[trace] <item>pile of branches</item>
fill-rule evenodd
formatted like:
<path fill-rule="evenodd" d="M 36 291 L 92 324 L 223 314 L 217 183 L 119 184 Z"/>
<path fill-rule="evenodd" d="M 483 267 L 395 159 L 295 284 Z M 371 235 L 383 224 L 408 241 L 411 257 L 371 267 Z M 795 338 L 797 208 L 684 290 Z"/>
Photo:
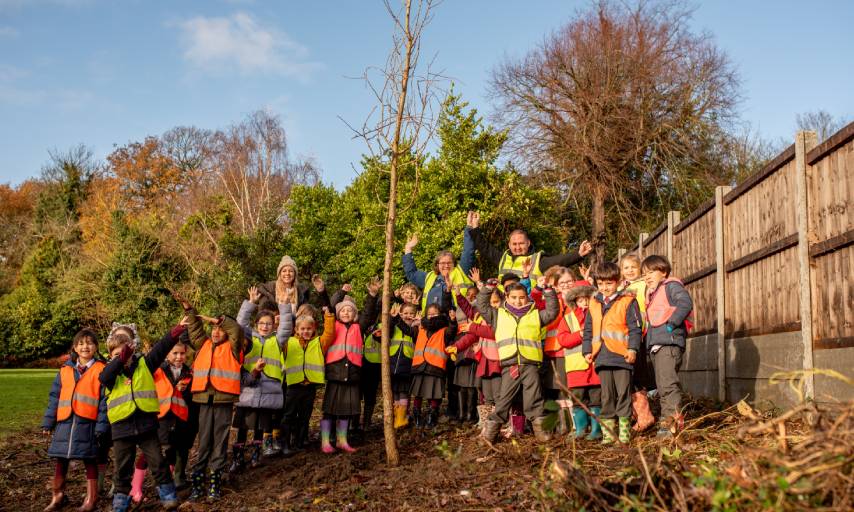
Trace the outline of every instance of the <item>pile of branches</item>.
<path fill-rule="evenodd" d="M 781 414 L 760 413 L 743 401 L 724 409 L 702 415 L 688 422 L 685 430 L 672 440 L 663 441 L 651 435 L 640 436 L 625 448 L 605 449 L 594 455 L 586 453 L 591 448 L 577 448 L 552 454 L 543 461 L 538 495 L 545 509 L 566 506 L 591 510 L 611 510 L 615 508 L 668 511 L 675 510 L 854 510 L 854 402 L 817 405 L 807 400 Z M 708 406 L 692 401 L 688 409 L 708 411 Z"/>

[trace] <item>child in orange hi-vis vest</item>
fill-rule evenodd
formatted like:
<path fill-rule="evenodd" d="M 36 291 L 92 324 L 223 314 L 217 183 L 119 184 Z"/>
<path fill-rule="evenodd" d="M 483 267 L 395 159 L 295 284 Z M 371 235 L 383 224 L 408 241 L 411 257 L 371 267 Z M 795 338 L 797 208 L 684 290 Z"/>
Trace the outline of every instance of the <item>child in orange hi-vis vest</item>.
<path fill-rule="evenodd" d="M 634 295 L 617 291 L 621 271 L 615 263 L 605 262 L 598 265 L 594 274 L 594 278 L 598 292 L 591 301 L 584 325 L 582 351 L 587 362 L 593 364 L 601 382 L 602 405 L 600 419 L 603 429 L 603 444 L 614 443 L 618 426 L 620 443 L 630 442 L 632 371 L 641 344 L 642 332 L 642 320 Z"/>
<path fill-rule="evenodd" d="M 335 449 L 331 442 L 332 426 L 334 421 L 336 428 L 336 447 L 349 453 L 356 451 L 348 443 L 348 431 L 351 417 L 357 417 L 361 412 L 361 398 L 359 382 L 364 348 L 364 335 L 376 321 L 377 298 L 381 285 L 380 280 L 374 279 L 369 283 L 364 312 L 360 315 L 357 306 L 351 297 L 345 294 L 352 289 L 348 283 L 337 292 L 331 301 L 335 309 L 335 338 L 325 354 L 325 378 L 327 382 L 324 394 L 323 407 L 323 417 L 321 421 L 321 448 L 324 453 L 333 453 Z"/>
<path fill-rule="evenodd" d="M 193 375 L 190 387 L 193 402 L 199 405 L 198 426 L 198 448 L 196 462 L 192 470 L 190 500 L 196 501 L 206 496 L 209 501 L 217 501 L 221 496 L 221 474 L 227 467 L 227 451 L 233 407 L 239 396 L 244 345 L 243 330 L 235 320 L 227 316 L 213 318 L 200 315 L 186 299 L 177 296 L 188 319 L 188 331 L 190 340 L 196 351 L 193 364 Z M 210 323 L 212 327 L 209 337 L 205 331 L 203 321 Z"/>
<path fill-rule="evenodd" d="M 78 510 L 85 511 L 95 510 L 98 496 L 98 467 L 96 461 L 98 447 L 97 438 L 106 434 L 109 429 L 104 391 L 98 378 L 105 365 L 98 352 L 97 334 L 88 329 L 83 329 L 76 334 L 72 343 L 71 356 L 63 365 L 56 377 L 50 392 L 48 406 L 42 422 L 43 432 L 47 435 L 53 433 L 47 455 L 55 460 L 52 501 L 45 510 L 58 510 L 68 501 L 65 492 L 67 472 L 70 460 L 84 460 L 87 482 L 86 496 L 82 505 Z"/>

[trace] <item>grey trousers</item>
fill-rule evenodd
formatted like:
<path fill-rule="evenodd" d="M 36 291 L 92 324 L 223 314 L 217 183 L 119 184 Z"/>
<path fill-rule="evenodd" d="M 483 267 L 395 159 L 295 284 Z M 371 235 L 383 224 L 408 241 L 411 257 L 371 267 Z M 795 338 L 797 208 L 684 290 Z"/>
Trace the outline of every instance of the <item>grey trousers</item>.
<path fill-rule="evenodd" d="M 498 375 L 495 376 L 480 378 L 482 392 L 484 397 L 484 403 L 488 405 L 495 405 L 497 399 L 500 395 L 502 377 Z"/>
<path fill-rule="evenodd" d="M 524 412 L 527 419 L 533 420 L 544 415 L 543 409 L 544 403 L 538 366 L 529 364 L 518 365 L 520 373 L 518 377 L 514 379 L 511 375 L 511 367 L 502 368 L 500 393 L 496 400 L 495 409 L 489 417 L 490 421 L 496 421 L 502 424 L 507 422 L 514 397 L 521 386 Z"/>
<path fill-rule="evenodd" d="M 613 419 L 616 417 L 632 417 L 631 393 L 632 389 L 632 374 L 631 370 L 615 367 L 607 367 L 597 371 L 601 382 L 601 417 L 607 419 Z"/>
<path fill-rule="evenodd" d="M 683 350 L 677 346 L 664 346 L 651 355 L 655 376 L 655 380 L 661 404 L 661 418 L 668 418 L 681 412 L 681 386 L 678 375 L 683 359 Z"/>
<path fill-rule="evenodd" d="M 597 386 L 588 386 L 584 387 L 571 388 L 572 395 L 580 402 L 589 407 L 600 407 L 602 402 L 602 396 L 601 387 Z"/>
<path fill-rule="evenodd" d="M 227 466 L 227 452 L 233 407 L 233 403 L 214 404 L 201 404 L 199 410 L 199 422 L 198 435 L 199 441 L 196 464 L 191 472 L 202 472 L 208 468 L 212 471 L 224 471 Z"/>

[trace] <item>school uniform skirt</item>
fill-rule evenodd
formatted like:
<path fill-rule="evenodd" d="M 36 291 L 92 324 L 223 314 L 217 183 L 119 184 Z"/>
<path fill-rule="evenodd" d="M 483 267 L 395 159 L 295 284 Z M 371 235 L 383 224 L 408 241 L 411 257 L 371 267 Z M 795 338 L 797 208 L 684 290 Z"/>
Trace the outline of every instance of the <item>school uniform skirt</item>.
<path fill-rule="evenodd" d="M 477 364 L 472 361 L 471 363 L 463 364 L 457 364 L 454 375 L 453 384 L 462 388 L 473 388 L 477 387 Z"/>
<path fill-rule="evenodd" d="M 430 400 L 434 399 L 441 400 L 444 398 L 445 388 L 445 376 L 439 377 L 422 373 L 420 373 L 413 376 L 409 394 L 414 397 Z"/>
<path fill-rule="evenodd" d="M 322 409 L 324 414 L 338 416 L 355 416 L 361 414 L 361 394 L 359 382 L 354 383 L 335 381 L 331 381 L 326 384 Z"/>
<path fill-rule="evenodd" d="M 397 396 L 401 396 L 405 395 L 409 397 L 412 380 L 411 375 L 408 374 L 404 375 L 398 375 L 392 376 L 392 391 L 393 395 Z"/>

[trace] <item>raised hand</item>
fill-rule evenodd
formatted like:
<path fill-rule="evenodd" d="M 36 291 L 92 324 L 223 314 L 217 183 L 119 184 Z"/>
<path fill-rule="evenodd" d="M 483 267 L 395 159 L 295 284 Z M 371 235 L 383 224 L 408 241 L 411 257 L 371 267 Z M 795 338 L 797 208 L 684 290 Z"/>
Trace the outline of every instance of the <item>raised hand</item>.
<path fill-rule="evenodd" d="M 397 317 L 399 313 L 401 306 L 399 303 L 393 303 L 390 309 L 390 316 L 395 317 Z"/>
<path fill-rule="evenodd" d="M 473 229 L 478 228 L 479 226 L 480 214 L 475 211 L 469 211 L 467 214 L 467 226 Z"/>
<path fill-rule="evenodd" d="M 343 287 L 340 289 L 346 293 L 351 293 L 352 291 L 352 285 L 349 283 L 345 283 L 341 286 Z"/>
<path fill-rule="evenodd" d="M 192 309 L 192 306 L 187 299 L 184 298 L 178 291 L 170 290 L 172 297 L 182 306 L 184 310 Z"/>
<path fill-rule="evenodd" d="M 532 259 L 529 257 L 523 261 L 522 266 L 523 274 L 523 278 L 528 278 L 533 267 Z"/>
<path fill-rule="evenodd" d="M 253 286 L 248 289 L 248 297 L 250 302 L 257 305 L 261 298 L 261 294 L 256 286 Z"/>
<path fill-rule="evenodd" d="M 587 240 L 585 240 L 580 244 L 578 252 L 581 257 L 585 256 L 590 253 L 593 249 L 593 248 L 592 244 Z"/>
<path fill-rule="evenodd" d="M 473 282 L 477 283 L 481 282 L 480 276 L 480 272 L 478 268 L 472 268 L 469 273 L 469 275 Z"/>
<path fill-rule="evenodd" d="M 411 253 L 416 245 L 418 244 L 419 240 L 419 239 L 417 234 L 413 234 L 406 243 L 404 248 L 404 252 L 407 253 Z"/>
<path fill-rule="evenodd" d="M 368 291 L 371 296 L 376 296 L 380 290 L 382 286 L 382 281 L 377 276 L 373 276 L 367 286 Z"/>
<path fill-rule="evenodd" d="M 311 279 L 313 285 L 315 289 L 318 293 L 322 293 L 325 289 L 325 282 L 320 274 L 314 274 Z"/>
<path fill-rule="evenodd" d="M 330 314 L 330 311 L 329 307 L 325 306 L 323 306 L 322 309 L 323 314 L 326 315 Z"/>

